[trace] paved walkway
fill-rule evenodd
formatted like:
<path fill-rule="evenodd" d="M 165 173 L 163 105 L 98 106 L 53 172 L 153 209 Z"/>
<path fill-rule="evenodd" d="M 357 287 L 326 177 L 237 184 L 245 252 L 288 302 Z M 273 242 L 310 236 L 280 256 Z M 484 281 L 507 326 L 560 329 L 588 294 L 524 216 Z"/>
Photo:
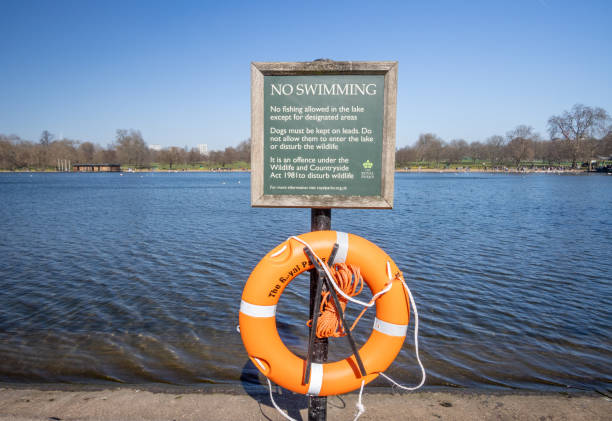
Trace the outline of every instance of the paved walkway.
<path fill-rule="evenodd" d="M 271 405 L 267 395 L 180 393 L 180 390 L 158 393 L 129 388 L 106 390 L 61 391 L 14 388 L 2 388 L 0 392 L 0 420 L 28 421 L 33 420 L 56 421 L 81 420 L 165 420 L 213 420 L 217 421 L 278 420 L 284 419 Z M 370 393 L 365 392 L 363 399 L 366 411 L 359 420 L 534 420 L 538 421 L 561 420 L 612 421 L 612 400 L 600 395 L 526 394 L 493 394 L 466 392 L 422 392 L 402 395 L 394 394 Z M 328 420 L 353 420 L 356 410 L 357 394 L 328 398 Z M 300 395 L 275 395 L 276 403 L 297 420 L 307 420 L 307 398 Z"/>

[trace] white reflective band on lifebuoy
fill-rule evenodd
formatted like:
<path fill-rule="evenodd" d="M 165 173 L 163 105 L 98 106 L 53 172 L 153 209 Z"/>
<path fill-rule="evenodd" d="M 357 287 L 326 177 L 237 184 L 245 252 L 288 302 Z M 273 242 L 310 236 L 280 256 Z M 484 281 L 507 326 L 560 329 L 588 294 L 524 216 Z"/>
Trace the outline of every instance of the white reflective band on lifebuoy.
<path fill-rule="evenodd" d="M 321 389 L 323 378 L 323 365 L 316 363 L 311 363 L 310 379 L 309 388 L 307 394 L 310 395 L 319 395 Z"/>
<path fill-rule="evenodd" d="M 269 257 L 275 257 L 279 255 L 284 252 L 287 248 L 287 247 L 286 243 L 281 249 L 276 252 L 270 255 L 272 256 Z"/>
<path fill-rule="evenodd" d="M 344 232 L 336 232 L 337 236 L 336 241 L 339 247 L 334 260 L 334 263 L 344 263 L 346 260 L 349 245 L 348 240 L 348 234 Z"/>
<path fill-rule="evenodd" d="M 406 336 L 408 325 L 400 325 L 387 322 L 381 320 L 377 318 L 375 318 L 373 329 L 385 334 L 389 336 L 394 336 L 401 337 Z"/>
<path fill-rule="evenodd" d="M 251 304 L 241 299 L 240 311 L 244 314 L 253 317 L 265 318 L 268 317 L 274 317 L 275 315 L 276 305 L 268 306 L 257 305 Z"/>
<path fill-rule="evenodd" d="M 260 360 L 254 357 L 253 358 L 258 365 L 260 366 L 261 370 L 265 371 L 266 369 L 266 368 Z"/>

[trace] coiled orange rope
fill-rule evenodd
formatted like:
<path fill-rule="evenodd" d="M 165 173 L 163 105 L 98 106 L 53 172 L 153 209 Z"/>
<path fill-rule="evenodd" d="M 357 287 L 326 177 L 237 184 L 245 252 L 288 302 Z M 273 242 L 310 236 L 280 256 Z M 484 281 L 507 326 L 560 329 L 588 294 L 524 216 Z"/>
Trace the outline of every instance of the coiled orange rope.
<path fill-rule="evenodd" d="M 339 318 L 338 312 L 334 302 L 330 297 L 330 291 L 323 291 L 320 309 L 320 315 L 317 322 L 316 331 L 316 336 L 320 338 L 331 337 L 341 337 L 346 335 Z M 359 295 L 363 288 L 363 278 L 360 273 L 360 268 L 355 265 L 348 265 L 344 263 L 339 263 L 330 268 L 330 272 L 334 278 L 336 283 L 341 290 L 351 297 Z M 339 294 L 338 298 L 343 314 L 346 308 L 347 299 Z M 357 318 L 350 329 L 352 330 L 367 308 L 366 306 Z M 312 325 L 312 320 L 309 320 L 308 326 Z"/>

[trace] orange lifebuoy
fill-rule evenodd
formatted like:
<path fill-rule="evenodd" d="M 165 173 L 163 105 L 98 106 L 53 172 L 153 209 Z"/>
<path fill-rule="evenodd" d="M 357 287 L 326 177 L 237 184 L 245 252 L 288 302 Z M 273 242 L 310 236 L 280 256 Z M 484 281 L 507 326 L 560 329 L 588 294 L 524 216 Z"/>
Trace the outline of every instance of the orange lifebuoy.
<path fill-rule="evenodd" d="M 297 393 L 322 396 L 342 394 L 358 389 L 363 381 L 367 384 L 387 369 L 399 352 L 405 339 L 409 318 L 408 298 L 403 288 L 401 272 L 387 254 L 371 242 L 356 235 L 333 231 L 317 231 L 290 238 L 272 250 L 260 261 L 251 274 L 244 287 L 239 316 L 239 325 L 242 339 L 250 359 L 263 374 L 278 385 Z M 374 295 L 391 285 L 389 290 L 376 299 L 376 316 L 372 332 L 366 343 L 358 351 L 366 371 L 366 376 L 361 375 L 354 355 L 340 361 L 321 364 L 312 363 L 309 383 L 302 384 L 306 361 L 292 353 L 284 344 L 277 331 L 275 314 L 278 301 L 284 289 L 298 274 L 314 268 L 304 251 L 304 243 L 308 244 L 317 256 L 329 256 L 335 243 L 339 245 L 335 261 L 359 265 L 364 280 Z"/>

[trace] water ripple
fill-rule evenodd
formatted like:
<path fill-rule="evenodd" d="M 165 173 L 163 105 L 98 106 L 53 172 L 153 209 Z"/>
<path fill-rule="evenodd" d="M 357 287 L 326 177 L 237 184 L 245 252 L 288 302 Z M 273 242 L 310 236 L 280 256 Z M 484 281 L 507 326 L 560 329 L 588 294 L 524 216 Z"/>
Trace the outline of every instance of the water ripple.
<path fill-rule="evenodd" d="M 239 382 L 247 357 L 236 329 L 238 305 L 245 280 L 264 254 L 289 236 L 310 230 L 309 209 L 251 209 L 248 174 L 154 174 L 138 176 L 103 174 L 0 174 L 0 307 L 0 381 L 27 382 L 220 384 Z M 428 384 L 433 386 L 535 389 L 546 390 L 570 387 L 584 389 L 609 388 L 612 377 L 610 366 L 612 303 L 609 275 L 612 271 L 612 198 L 609 177 L 508 176 L 504 175 L 458 176 L 444 174 L 396 175 L 395 210 L 333 210 L 332 228 L 361 235 L 380 245 L 402 269 L 420 308 L 422 359 L 428 369 Z M 303 356 L 307 341 L 308 275 L 302 275 L 287 288 L 279 303 L 277 325 L 284 342 L 297 354 Z M 401 382 L 417 383 L 418 377 L 411 334 L 405 347 L 387 373 Z M 368 338 L 374 313 L 370 310 L 354 332 L 361 344 Z M 342 359 L 348 351 L 345 339 L 333 340 L 329 359 Z M 349 308 L 348 319 L 354 318 L 359 310 Z"/>

